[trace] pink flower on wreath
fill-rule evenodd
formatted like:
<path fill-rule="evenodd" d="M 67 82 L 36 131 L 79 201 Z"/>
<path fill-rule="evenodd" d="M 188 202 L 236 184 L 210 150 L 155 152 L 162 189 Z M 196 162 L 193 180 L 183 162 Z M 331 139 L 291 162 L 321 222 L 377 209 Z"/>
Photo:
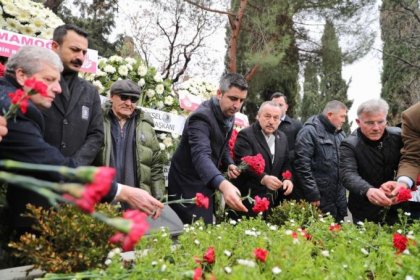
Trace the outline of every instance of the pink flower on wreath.
<path fill-rule="evenodd" d="M 253 172 L 259 176 L 261 176 L 264 171 L 265 167 L 265 161 L 263 157 L 259 152 L 257 155 L 253 156 L 246 156 L 242 157 L 241 161 Z"/>
<path fill-rule="evenodd" d="M 195 202 L 196 206 L 203 208 L 208 209 L 209 205 L 209 198 L 205 196 L 201 193 L 197 193 L 195 198 Z"/>
<path fill-rule="evenodd" d="M 203 261 L 209 264 L 213 264 L 215 261 L 215 252 L 214 247 L 209 247 L 205 253 L 204 253 L 203 257 Z"/>
<path fill-rule="evenodd" d="M 98 167 L 94 173 L 92 178 L 92 182 L 84 185 L 85 187 L 81 197 L 76 199 L 68 195 L 63 196 L 67 199 L 73 201 L 83 212 L 90 213 L 94 212 L 95 205 L 102 200 L 103 197 L 108 194 L 111 187 L 112 182 L 115 175 L 115 169 L 110 167 Z"/>
<path fill-rule="evenodd" d="M 262 198 L 256 195 L 254 199 L 255 203 L 252 209 L 254 213 L 258 213 L 267 211 L 269 208 L 270 203 L 268 199 L 265 197 Z"/>
<path fill-rule="evenodd" d="M 393 242 L 394 246 L 397 250 L 397 252 L 398 254 L 403 252 L 407 247 L 408 243 L 408 238 L 405 236 L 398 233 L 394 233 L 393 238 Z"/>
<path fill-rule="evenodd" d="M 254 251 L 254 255 L 257 261 L 264 262 L 266 262 L 267 257 L 269 253 L 267 250 L 260 248 L 256 248 Z"/>
<path fill-rule="evenodd" d="M 292 172 L 291 174 L 290 170 L 287 170 L 283 172 L 282 175 L 283 180 L 291 180 L 292 178 Z"/>
<path fill-rule="evenodd" d="M 129 220 L 131 223 L 130 228 L 128 233 L 126 234 L 119 232 L 117 233 L 109 239 L 109 242 L 114 243 L 122 243 L 122 249 L 125 251 L 129 251 L 133 250 L 134 246 L 142 237 L 147 231 L 149 227 L 147 220 L 147 215 L 139 210 L 128 210 L 123 213 L 123 218 Z"/>
<path fill-rule="evenodd" d="M 398 202 L 403 202 L 407 201 L 412 198 L 411 190 L 408 189 L 404 187 L 403 187 L 401 188 L 400 188 L 396 198 L 397 203 Z"/>

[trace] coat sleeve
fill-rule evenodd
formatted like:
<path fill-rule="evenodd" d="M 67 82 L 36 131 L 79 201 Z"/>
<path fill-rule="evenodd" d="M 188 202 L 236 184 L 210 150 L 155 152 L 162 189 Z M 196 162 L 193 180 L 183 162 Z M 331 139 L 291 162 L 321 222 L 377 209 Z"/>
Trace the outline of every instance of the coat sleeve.
<path fill-rule="evenodd" d="M 86 138 L 83 144 L 72 157 L 74 159 L 78 166 L 88 165 L 92 164 L 101 148 L 102 148 L 104 139 L 103 120 L 100 98 L 96 90 L 95 90 L 93 94 L 94 98 L 92 109 L 92 116 L 89 124 L 87 133 Z"/>
<path fill-rule="evenodd" d="M 312 159 L 314 155 L 315 151 L 315 128 L 312 126 L 305 126 L 299 133 L 297 137 L 295 148 L 295 164 L 294 164 L 296 176 L 301 184 L 302 188 L 305 198 L 311 202 L 320 200 L 320 193 L 317 184 L 313 175 L 312 166 Z"/>
<path fill-rule="evenodd" d="M 357 195 L 365 196 L 368 190 L 368 189 L 372 187 L 369 183 L 360 176 L 358 172 L 358 165 L 355 152 L 353 146 L 345 141 L 343 141 L 340 146 L 339 151 L 340 155 L 339 168 L 340 179 L 342 184 L 344 188 Z"/>
<path fill-rule="evenodd" d="M 200 178 L 205 185 L 214 188 L 218 188 L 222 180 L 223 182 L 223 177 L 220 171 L 212 160 L 212 153 L 210 139 L 210 131 L 211 127 L 207 120 L 204 116 L 197 114 L 190 117 L 188 125 L 188 140 L 190 147 L 191 155 L 191 159 L 195 169 Z"/>
<path fill-rule="evenodd" d="M 38 164 L 57 165 L 63 165 L 71 167 L 75 167 L 75 162 L 70 158 L 64 157 L 57 148 L 47 143 L 44 139 L 39 126 L 35 122 L 19 113 L 15 120 L 8 120 L 8 134 L 0 144 L 0 148 L 1 154 L 0 158 L 32 163 Z"/>
<path fill-rule="evenodd" d="M 401 134 L 404 144 L 404 146 L 401 152 L 401 158 L 399 166 L 398 173 L 397 177 L 404 176 L 410 177 L 413 182 L 416 183 L 417 177 L 420 173 L 420 102 L 412 107 L 408 111 L 402 113 L 402 134 Z"/>
<path fill-rule="evenodd" d="M 153 152 L 153 156 L 151 166 L 151 188 L 152 196 L 158 199 L 164 198 L 165 190 L 165 182 L 163 170 L 163 155 L 160 149 L 154 128 L 150 127 L 150 131 L 152 138 L 152 143 L 151 148 Z"/>

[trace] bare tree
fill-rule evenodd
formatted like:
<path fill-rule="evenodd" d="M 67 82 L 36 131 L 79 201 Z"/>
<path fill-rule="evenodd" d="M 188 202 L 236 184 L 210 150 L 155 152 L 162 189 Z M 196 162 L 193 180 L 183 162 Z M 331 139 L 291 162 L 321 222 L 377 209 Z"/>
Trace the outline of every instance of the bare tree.
<path fill-rule="evenodd" d="M 190 66 L 193 64 L 195 68 L 205 68 L 211 70 L 214 64 L 210 57 L 208 60 L 205 54 L 212 45 L 208 40 L 221 26 L 223 19 L 209 12 L 187 4 L 180 0 L 165 1 L 161 0 L 149 0 L 154 3 L 153 8 L 140 9 L 136 14 L 127 15 L 131 26 L 131 35 L 140 54 L 144 61 L 148 64 L 158 63 L 158 67 L 163 77 L 172 79 L 173 83 L 181 81 L 183 77 L 188 76 L 189 72 L 195 72 Z"/>

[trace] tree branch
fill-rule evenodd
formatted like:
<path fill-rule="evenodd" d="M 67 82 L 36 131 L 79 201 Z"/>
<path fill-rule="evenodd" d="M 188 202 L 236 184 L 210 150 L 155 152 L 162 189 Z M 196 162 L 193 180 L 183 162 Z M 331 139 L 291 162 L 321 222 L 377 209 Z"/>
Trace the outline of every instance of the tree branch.
<path fill-rule="evenodd" d="M 212 12 L 220 14 L 223 14 L 232 16 L 236 16 L 236 14 L 232 13 L 233 12 L 219 10 L 213 9 L 199 4 L 194 1 L 188 0 L 183 0 L 186 2 L 197 7 L 206 11 Z"/>

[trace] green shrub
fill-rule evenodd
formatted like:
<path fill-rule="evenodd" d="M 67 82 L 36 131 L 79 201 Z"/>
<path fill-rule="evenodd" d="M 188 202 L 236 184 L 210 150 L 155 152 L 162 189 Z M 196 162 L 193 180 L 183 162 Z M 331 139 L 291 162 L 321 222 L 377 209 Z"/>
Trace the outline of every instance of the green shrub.
<path fill-rule="evenodd" d="M 104 262 L 109 251 L 116 247 L 108 242 L 108 238 L 114 233 L 115 229 L 95 219 L 91 216 L 83 213 L 72 205 L 63 205 L 56 209 L 52 208 L 47 210 L 29 205 L 29 216 L 37 220 L 38 223 L 33 228 L 40 233 L 36 235 L 28 233 L 21 236 L 19 241 L 9 243 L 9 247 L 13 248 L 12 253 L 17 257 L 22 259 L 26 262 L 32 264 L 37 268 L 50 272 L 64 272 L 64 273 L 81 271 L 94 268 L 103 267 Z M 115 206 L 107 204 L 101 204 L 96 207 L 96 210 L 113 217 L 120 216 Z"/>
<path fill-rule="evenodd" d="M 267 218 L 267 222 L 280 226 L 285 225 L 287 221 L 293 220 L 295 224 L 299 225 L 300 227 L 305 228 L 309 226 L 313 222 L 317 220 L 322 216 L 322 212 L 316 207 L 305 201 L 298 201 L 293 200 L 289 201 L 284 201 L 278 206 L 274 208 Z"/>

